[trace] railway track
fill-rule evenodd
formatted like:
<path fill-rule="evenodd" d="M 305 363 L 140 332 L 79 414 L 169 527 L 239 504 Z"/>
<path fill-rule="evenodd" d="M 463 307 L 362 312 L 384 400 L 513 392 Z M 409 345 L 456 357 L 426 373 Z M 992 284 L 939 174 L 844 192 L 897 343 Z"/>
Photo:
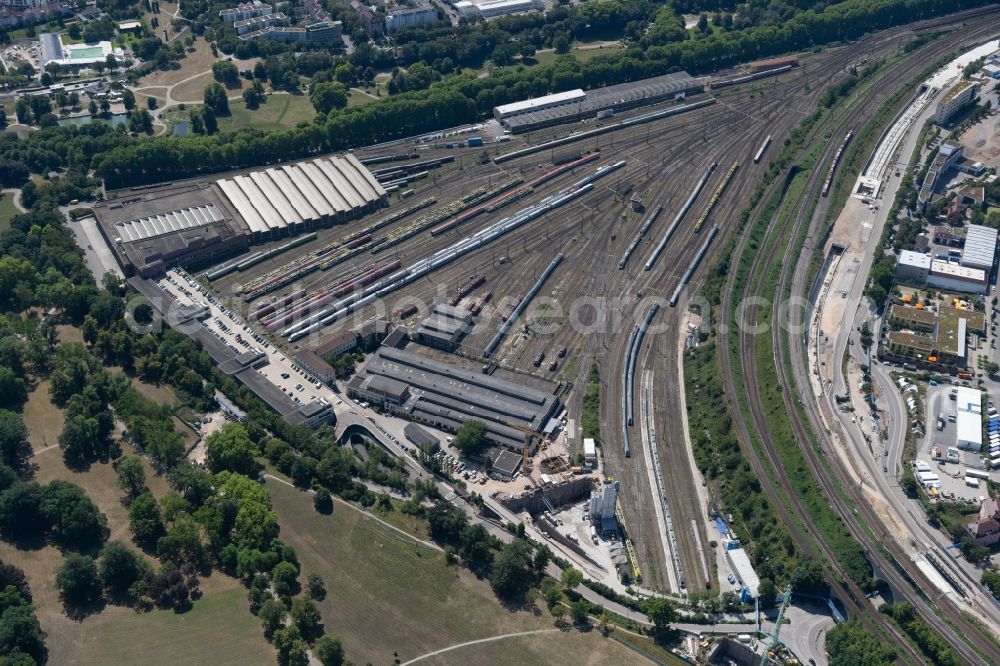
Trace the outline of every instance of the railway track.
<path fill-rule="evenodd" d="M 835 480 L 830 478 L 818 451 L 810 444 L 812 437 L 801 417 L 793 395 L 806 395 L 785 389 L 782 393 L 785 410 L 812 474 L 854 538 L 863 545 L 869 557 L 898 592 L 917 609 L 923 619 L 948 642 L 962 658 L 969 663 L 1000 663 L 1000 649 L 948 601 L 937 607 L 947 621 L 935 614 L 929 603 L 910 586 L 909 580 L 917 581 L 932 590 L 931 585 L 896 542 L 879 542 L 854 516 L 860 513 L 868 524 L 879 524 L 879 519 L 857 489 L 853 488 L 844 470 L 834 465 Z M 855 607 L 870 611 L 859 588 L 846 575 L 822 537 L 809 528 L 809 516 L 794 491 L 769 430 L 764 406 L 759 391 L 749 390 L 748 395 L 751 413 L 769 462 L 787 493 L 802 530 L 796 540 L 801 542 L 803 533 L 809 535 L 843 581 L 841 587 Z M 766 246 L 769 250 L 755 257 L 743 295 L 744 299 L 762 295 L 764 273 L 771 271 L 782 244 L 774 239 L 798 237 L 806 221 L 810 222 L 808 230 L 813 237 L 827 203 L 820 203 L 814 215 L 808 215 L 811 202 L 817 193 L 822 171 L 816 168 L 810 176 L 793 221 L 790 215 L 781 228 L 769 230 Z M 777 317 L 771 317 L 772 351 L 782 386 L 809 391 L 807 376 L 803 381 L 802 372 L 806 365 L 800 341 L 794 338 L 787 347 L 782 344 L 782 321 Z M 792 271 L 802 264 L 800 255 L 789 251 L 782 258 L 776 293 L 783 296 L 794 271 L 798 279 L 791 293 L 802 296 L 806 270 Z M 748 386 L 759 386 L 754 337 L 742 330 L 738 335 L 742 370 Z M 862 122 L 865 114 L 876 109 L 879 102 L 861 104 L 833 129 L 834 134 Z M 923 68 L 923 63 L 911 58 L 892 79 L 907 81 Z M 803 404 L 813 427 L 823 440 L 829 435 L 822 429 L 815 404 L 810 399 Z M 967 33 L 968 41 L 980 41 L 998 28 L 995 22 Z M 729 390 L 735 391 L 734 377 L 727 353 L 723 355 L 723 365 Z M 893 624 L 881 622 L 903 648 L 912 649 Z M 976 642 L 988 658 L 987 662 L 962 639 L 962 635 L 981 639 Z M 724 320 L 731 325 L 731 289 L 724 304 Z M 942 45 L 932 45 L 921 50 L 931 61 Z M 741 413 L 738 419 L 742 437 L 749 443 L 749 434 Z M 827 144 L 821 164 L 832 159 L 833 144 Z M 757 321 L 758 307 L 753 305 L 748 313 L 749 321 Z M 761 462 L 748 445 L 748 457 L 760 468 Z M 768 478 L 769 492 L 778 493 Z M 745 251 L 746 240 L 740 243 L 740 252 Z M 912 654 L 913 659 L 922 660 L 920 655 Z"/>

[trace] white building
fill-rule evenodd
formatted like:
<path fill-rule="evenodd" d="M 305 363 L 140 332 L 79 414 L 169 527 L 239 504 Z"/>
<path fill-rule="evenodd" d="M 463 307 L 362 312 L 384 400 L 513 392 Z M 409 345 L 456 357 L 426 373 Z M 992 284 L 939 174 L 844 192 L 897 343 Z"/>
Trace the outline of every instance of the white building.
<path fill-rule="evenodd" d="M 953 291 L 963 293 L 985 293 L 987 288 L 986 272 L 977 268 L 972 268 L 940 260 L 932 260 L 930 271 L 927 277 L 927 285 L 947 291 Z"/>
<path fill-rule="evenodd" d="M 900 252 L 896 265 L 896 269 L 895 273 L 897 281 L 913 284 L 923 285 L 927 280 L 931 265 L 931 258 L 929 255 L 908 250 L 904 250 Z"/>
<path fill-rule="evenodd" d="M 978 390 L 966 387 L 958 387 L 956 393 L 956 406 L 957 410 L 956 427 L 956 447 L 960 449 L 979 452 L 982 446 L 982 393 Z"/>
<path fill-rule="evenodd" d="M 509 117 L 564 105 L 582 102 L 586 96 L 583 90 L 579 89 L 567 91 L 498 106 L 494 108 L 494 118 L 499 121 Z"/>
<path fill-rule="evenodd" d="M 967 228 L 966 240 L 961 261 L 962 266 L 980 269 L 989 272 L 992 268 L 994 261 L 998 236 L 998 230 L 980 225 L 970 224 Z"/>
<path fill-rule="evenodd" d="M 544 4 L 539 0 L 476 0 L 472 2 L 468 0 L 462 0 L 452 4 L 462 17 L 486 19 L 509 14 L 533 11 L 542 9 Z"/>
<path fill-rule="evenodd" d="M 584 465 L 589 468 L 592 469 L 596 468 L 597 464 L 596 449 L 596 444 L 594 438 L 584 438 L 583 442 L 584 456 Z"/>
<path fill-rule="evenodd" d="M 226 9 L 219 12 L 220 17 L 224 23 L 233 23 L 255 17 L 269 15 L 274 11 L 271 5 L 261 2 L 261 0 L 253 0 L 253 2 L 241 3 L 235 7 Z"/>
<path fill-rule="evenodd" d="M 947 124 L 950 119 L 960 110 L 967 105 L 972 102 L 977 91 L 977 84 L 972 81 L 964 81 L 957 84 L 948 91 L 937 104 L 934 120 L 937 124 L 942 125 Z"/>
<path fill-rule="evenodd" d="M 725 557 L 734 575 L 739 581 L 742 587 L 741 596 L 744 602 L 748 602 L 758 598 L 760 581 L 751 563 L 748 555 L 742 547 L 736 547 L 725 550 Z"/>
<path fill-rule="evenodd" d="M 427 4 L 422 4 L 414 8 L 404 7 L 390 11 L 385 19 L 385 33 L 391 33 L 408 28 L 429 26 L 437 23 L 440 19 L 436 8 Z"/>

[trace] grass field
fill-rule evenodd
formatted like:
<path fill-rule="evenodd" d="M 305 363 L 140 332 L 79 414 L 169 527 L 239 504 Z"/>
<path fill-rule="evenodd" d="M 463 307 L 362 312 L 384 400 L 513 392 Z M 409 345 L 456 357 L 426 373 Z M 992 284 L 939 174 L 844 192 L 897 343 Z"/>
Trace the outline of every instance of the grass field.
<path fill-rule="evenodd" d="M 480 664 L 499 663 L 544 664 L 572 664 L 576 666 L 619 666 L 623 664 L 644 664 L 652 662 L 610 638 L 605 638 L 596 630 L 581 632 L 570 626 L 559 632 L 512 637 L 497 641 L 462 647 L 419 661 L 421 665 Z M 508 661 L 508 656 L 518 654 L 517 662 Z"/>
<path fill-rule="evenodd" d="M 442 553 L 409 545 L 394 537 L 389 530 L 357 511 L 338 505 L 330 517 L 315 512 L 309 495 L 268 478 L 267 485 L 282 529 L 281 538 L 295 547 L 303 568 L 303 576 L 316 572 L 324 578 L 329 595 L 320 605 L 327 631 L 342 636 L 348 658 L 357 663 L 390 663 L 396 650 L 402 662 L 456 644 L 509 633 L 553 628 L 553 621 L 543 606 L 508 612 L 497 602 L 487 582 L 478 580 L 460 566 L 447 566 Z M 609 663 L 613 657 L 620 664 L 625 650 L 594 633 L 583 635 L 574 630 L 502 640 L 502 651 L 504 663 Z M 495 662 L 501 642 L 460 648 L 437 657 L 427 663 L 473 663 L 488 653 Z"/>
<path fill-rule="evenodd" d="M 303 121 L 309 120 L 315 116 L 315 111 L 308 97 L 304 95 L 275 94 L 267 97 L 267 101 L 256 110 L 248 110 L 242 100 L 230 102 L 231 116 L 218 118 L 219 131 L 230 131 L 250 127 L 266 131 L 282 129 L 292 127 Z"/>
<path fill-rule="evenodd" d="M 575 45 L 570 49 L 569 54 L 573 56 L 582 63 L 584 63 L 598 56 L 608 54 L 621 48 L 617 46 L 605 46 L 598 48 L 586 48 L 579 45 Z M 538 64 L 545 65 L 552 64 L 559 56 L 552 50 L 538 53 L 534 57 Z"/>
<path fill-rule="evenodd" d="M 172 666 L 176 664 L 270 664 L 274 662 L 273 650 L 264 639 L 257 620 L 249 611 L 245 591 L 236 580 L 218 573 L 200 581 L 204 596 L 190 611 L 181 615 L 168 610 L 139 614 L 130 609 L 112 606 L 79 622 L 65 617 L 54 583 L 54 573 L 64 558 L 56 548 L 49 546 L 33 550 L 21 550 L 0 541 L 0 559 L 23 568 L 29 580 L 42 627 L 48 633 L 49 663 L 102 666 L 106 664 L 143 664 L 147 666 Z M 72 471 L 65 466 L 57 440 L 63 421 L 62 410 L 50 402 L 48 382 L 42 381 L 30 393 L 23 414 L 35 455 L 36 479 L 41 484 L 60 478 L 80 485 L 107 516 L 111 539 L 131 542 L 126 509 L 121 502 L 121 493 L 116 484 L 116 474 L 110 463 L 96 463 L 84 472 Z M 146 464 L 146 483 L 157 497 L 168 491 L 168 483 Z M 174 400 L 170 391 L 134 382 L 143 394 Z"/>
<path fill-rule="evenodd" d="M 0 232 L 9 229 L 12 218 L 20 213 L 14 203 L 14 198 L 12 193 L 2 193 L 0 196 Z"/>

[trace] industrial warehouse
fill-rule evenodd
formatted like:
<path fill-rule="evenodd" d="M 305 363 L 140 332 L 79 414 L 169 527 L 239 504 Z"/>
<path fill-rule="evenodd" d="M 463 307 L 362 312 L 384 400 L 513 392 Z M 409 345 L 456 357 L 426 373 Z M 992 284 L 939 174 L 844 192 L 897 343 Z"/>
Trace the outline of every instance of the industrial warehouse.
<path fill-rule="evenodd" d="M 693 78 L 687 72 L 678 72 L 657 77 L 585 91 L 577 89 L 495 107 L 493 116 L 507 129 L 513 133 L 520 133 L 595 116 L 601 118 L 613 115 L 618 112 L 671 100 L 682 99 L 688 95 L 703 92 L 706 80 Z"/>
<path fill-rule="evenodd" d="M 414 351 L 414 347 L 399 349 L 384 344 L 370 359 L 363 368 L 348 384 L 348 393 L 354 397 L 383 406 L 387 413 L 404 417 L 446 431 L 455 432 L 466 420 L 475 419 L 486 423 L 488 440 L 520 453 L 524 443 L 526 430 L 538 434 L 550 434 L 559 423 L 555 418 L 562 404 L 555 395 L 502 379 L 468 370 L 452 364 L 438 361 Z"/>
<path fill-rule="evenodd" d="M 276 167 L 221 179 L 213 183 L 199 181 L 147 192 L 130 194 L 94 205 L 94 214 L 100 230 L 125 274 L 149 277 L 161 275 L 168 266 L 176 265 L 193 268 L 209 265 L 245 250 L 249 245 L 348 221 L 383 205 L 387 192 L 374 176 L 352 154 L 328 157 Z"/>

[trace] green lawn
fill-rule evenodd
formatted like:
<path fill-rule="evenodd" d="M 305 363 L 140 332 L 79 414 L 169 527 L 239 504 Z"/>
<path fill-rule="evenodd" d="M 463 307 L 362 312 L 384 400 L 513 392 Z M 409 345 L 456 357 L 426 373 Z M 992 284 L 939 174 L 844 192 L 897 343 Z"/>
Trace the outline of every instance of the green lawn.
<path fill-rule="evenodd" d="M 580 45 L 575 45 L 570 49 L 569 54 L 573 56 L 579 61 L 584 63 L 598 56 L 611 53 L 621 48 L 616 46 L 606 46 L 602 48 L 581 48 Z M 554 51 L 548 51 L 536 54 L 534 58 L 539 64 L 544 65 L 552 64 L 558 56 Z"/>
<path fill-rule="evenodd" d="M 268 96 L 266 101 L 256 110 L 248 110 L 242 100 L 230 101 L 231 116 L 217 119 L 220 131 L 230 131 L 250 127 L 267 131 L 290 128 L 302 121 L 309 120 L 315 116 L 315 111 L 308 97 L 304 95 L 277 94 Z"/>
<path fill-rule="evenodd" d="M 14 204 L 13 195 L 9 193 L 2 193 L 0 196 L 0 232 L 9 228 L 12 217 L 21 213 Z"/>
<path fill-rule="evenodd" d="M 303 577 L 316 572 L 324 578 L 329 595 L 320 605 L 326 630 L 342 637 L 348 658 L 356 663 L 391 664 L 395 650 L 403 661 L 457 643 L 512 632 L 551 628 L 552 622 L 544 608 L 507 612 L 496 600 L 486 582 L 475 579 L 465 568 L 447 565 L 441 552 L 404 543 L 395 533 L 357 511 L 339 504 L 330 516 L 319 515 L 313 508 L 310 495 L 268 478 L 267 483 L 281 528 L 281 538 L 294 546 L 302 564 Z M 515 651 L 504 658 L 509 663 L 531 663 L 530 655 L 510 646 Z"/>
<path fill-rule="evenodd" d="M 266 642 L 258 620 L 250 613 L 245 590 L 230 578 L 228 588 L 207 592 L 187 613 L 159 610 L 140 614 L 126 608 L 110 607 L 99 615 L 88 618 L 81 623 L 67 623 L 57 636 L 49 633 L 50 663 L 90 665 L 123 664 L 142 664 L 146 666 L 173 666 L 179 664 L 211 664 L 215 666 L 275 663 L 275 650 Z"/>

